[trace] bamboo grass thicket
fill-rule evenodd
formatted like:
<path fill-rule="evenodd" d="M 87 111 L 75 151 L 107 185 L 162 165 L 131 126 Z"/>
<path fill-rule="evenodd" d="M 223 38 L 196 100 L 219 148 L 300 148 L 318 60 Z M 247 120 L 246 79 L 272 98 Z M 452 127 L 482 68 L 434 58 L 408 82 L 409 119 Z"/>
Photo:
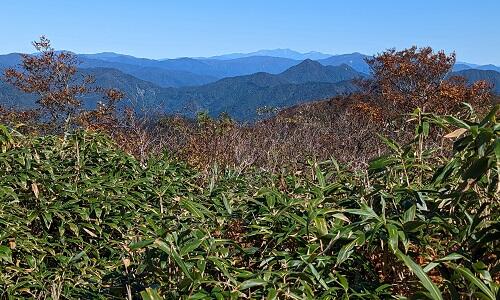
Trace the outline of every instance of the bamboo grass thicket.
<path fill-rule="evenodd" d="M 365 170 L 351 171 L 332 160 L 311 164 L 307 173 L 270 173 L 254 168 L 244 170 L 218 169 L 206 176 L 166 153 L 142 162 L 122 151 L 106 135 L 84 130 L 69 132 L 65 135 L 25 136 L 6 126 L 0 126 L 0 298 L 106 299 L 387 299 L 399 297 L 441 299 L 469 297 L 494 300 L 498 295 L 500 276 L 499 244 L 500 220 L 499 199 L 500 153 L 498 114 L 498 104 L 480 120 L 435 115 L 430 113 L 421 114 L 419 126 L 426 122 L 425 130 L 415 130 L 415 138 L 404 146 L 388 138 L 383 138 L 390 151 L 372 161 Z M 454 143 L 451 156 L 441 155 L 440 149 L 424 146 L 428 131 L 440 127 Z"/>

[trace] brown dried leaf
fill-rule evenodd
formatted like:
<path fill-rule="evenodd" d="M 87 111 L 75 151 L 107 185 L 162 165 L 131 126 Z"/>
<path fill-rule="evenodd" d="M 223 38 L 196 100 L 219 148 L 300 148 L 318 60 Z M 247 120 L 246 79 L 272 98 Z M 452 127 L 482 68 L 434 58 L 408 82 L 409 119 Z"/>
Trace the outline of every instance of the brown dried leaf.
<path fill-rule="evenodd" d="M 39 197 L 39 191 L 36 183 L 34 181 L 31 185 L 32 190 L 37 200 Z"/>
<path fill-rule="evenodd" d="M 468 130 L 464 128 L 460 128 L 452 132 L 445 135 L 444 138 L 450 138 L 450 139 L 458 137 L 465 133 Z"/>

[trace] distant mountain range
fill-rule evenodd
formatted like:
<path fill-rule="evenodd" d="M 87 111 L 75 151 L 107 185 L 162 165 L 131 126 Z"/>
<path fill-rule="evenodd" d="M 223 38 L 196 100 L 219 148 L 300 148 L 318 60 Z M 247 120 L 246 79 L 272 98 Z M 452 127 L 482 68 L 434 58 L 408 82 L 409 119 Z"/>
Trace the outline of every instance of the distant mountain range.
<path fill-rule="evenodd" d="M 310 100 L 327 98 L 341 94 L 349 94 L 356 90 L 351 80 L 355 78 L 366 76 L 345 65 L 337 67 L 324 66 L 317 62 L 310 60 L 306 60 L 298 65 L 290 68 L 279 74 L 271 74 L 263 72 L 247 75 L 227 78 L 199 87 L 183 88 L 175 90 L 175 95 L 168 95 L 166 99 L 172 99 L 166 104 L 172 107 L 176 107 L 177 112 L 186 113 L 193 111 L 206 110 L 215 115 L 225 111 L 238 120 L 252 120 L 257 117 L 256 110 L 263 106 L 283 108 Z"/>
<path fill-rule="evenodd" d="M 472 83 L 479 80 L 484 80 L 489 82 L 493 84 L 493 92 L 498 95 L 500 95 L 500 72 L 494 70 L 472 69 L 466 69 L 456 72 L 454 72 L 453 75 L 463 76 L 467 79 L 469 83 Z"/>
<path fill-rule="evenodd" d="M 281 72 L 301 62 L 300 61 L 279 57 L 257 56 L 245 57 L 227 60 L 207 59 L 182 58 L 162 60 L 155 60 L 131 57 L 130 56 L 107 53 L 99 53 L 101 54 L 79 55 L 79 57 L 82 62 L 82 67 L 95 66 L 103 67 L 98 63 L 102 62 L 120 64 L 116 66 L 126 72 L 125 68 L 132 66 L 136 66 L 174 71 L 182 71 L 204 76 L 214 77 L 214 81 L 226 77 L 245 75 L 260 72 L 266 72 L 276 74 Z"/>
<path fill-rule="evenodd" d="M 108 52 L 95 54 L 77 54 L 81 63 L 79 72 L 95 76 L 98 85 L 105 87 L 114 87 L 123 91 L 129 100 L 140 106 L 155 107 L 162 110 L 190 115 L 197 111 L 208 110 L 213 116 L 225 111 L 239 120 L 253 120 L 257 117 L 256 110 L 261 106 L 276 107 L 286 107 L 311 100 L 326 98 L 355 91 L 352 79 L 369 76 L 369 68 L 365 61 L 368 56 L 360 53 L 345 54 L 332 56 L 318 52 L 300 53 L 285 48 L 275 50 L 264 50 L 246 54 L 230 54 L 207 58 L 184 58 L 157 60 L 136 57 Z M 492 65 L 478 65 L 460 62 L 455 65 L 453 74 L 464 76 L 470 81 L 485 79 L 494 84 L 496 93 L 500 95 L 500 67 Z M 35 97 L 21 93 L 0 80 L 0 104 L 16 105 L 22 107 L 33 106 Z M 0 70 L 20 64 L 20 54 L 0 55 Z M 90 96 L 87 100 L 90 106 L 98 100 L 97 96 Z"/>
<path fill-rule="evenodd" d="M 500 72 L 500 67 L 492 64 L 482 65 L 472 64 L 460 62 L 457 62 L 455 65 L 453 70 L 455 71 L 459 71 L 469 69 L 488 70 L 490 70 Z"/>
<path fill-rule="evenodd" d="M 80 68 L 110 68 L 119 70 L 143 80 L 148 81 L 160 86 L 165 87 L 197 86 L 216 81 L 219 77 L 195 73 L 180 69 L 167 69 L 153 63 L 137 64 L 138 62 L 133 59 L 129 61 L 124 59 L 117 61 L 112 61 L 89 58 L 86 56 L 80 56 Z"/>
<path fill-rule="evenodd" d="M 215 116 L 225 111 L 238 120 L 243 121 L 250 121 L 257 118 L 257 109 L 264 106 L 273 107 L 286 107 L 310 100 L 326 98 L 341 94 L 347 94 L 352 92 L 356 89 L 351 80 L 365 75 L 354 70 L 347 65 L 337 66 L 324 66 L 315 61 L 307 60 L 278 74 L 273 74 L 262 72 L 247 75 L 225 78 L 212 83 L 194 87 L 169 88 L 161 87 L 153 83 L 139 79 L 114 68 L 81 68 L 80 75 L 93 75 L 98 85 L 107 88 L 118 88 L 126 94 L 128 100 L 139 107 L 154 107 L 170 113 L 178 113 L 191 116 L 198 111 L 208 111 Z M 25 107 L 33 107 L 35 98 L 21 93 L 3 82 L 0 82 L 0 103 Z M 87 104 L 90 108 L 100 99 L 96 96 L 87 98 Z"/>
<path fill-rule="evenodd" d="M 276 49 L 272 50 L 260 50 L 255 52 L 245 53 L 235 53 L 216 56 L 209 57 L 209 59 L 219 59 L 224 60 L 240 58 L 255 56 L 265 56 L 286 58 L 296 60 L 304 60 L 308 59 L 315 60 L 324 59 L 332 56 L 332 55 L 314 51 L 309 52 L 305 53 L 301 53 L 290 49 Z"/>

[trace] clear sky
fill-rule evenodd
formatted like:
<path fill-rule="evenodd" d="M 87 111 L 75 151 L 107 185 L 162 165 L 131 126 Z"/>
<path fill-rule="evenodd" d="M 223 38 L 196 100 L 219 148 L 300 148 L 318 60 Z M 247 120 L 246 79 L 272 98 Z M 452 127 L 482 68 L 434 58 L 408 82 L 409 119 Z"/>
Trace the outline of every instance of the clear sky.
<path fill-rule="evenodd" d="M 51 39 L 55 48 L 69 50 L 80 53 L 92 53 L 110 51 L 150 58 L 169 58 L 185 56 L 207 56 L 235 52 L 248 52 L 262 49 L 289 48 L 303 52 L 312 50 L 335 54 L 358 52 L 373 54 L 392 47 L 427 46 L 448 51 L 456 51 L 459 60 L 482 64 L 491 63 L 500 65 L 500 0 L 372 0 L 358 1 L 310 0 L 125 0 L 2 0 L 0 4 L 0 53 L 21 52 L 33 52 L 29 42 L 43 34 Z"/>

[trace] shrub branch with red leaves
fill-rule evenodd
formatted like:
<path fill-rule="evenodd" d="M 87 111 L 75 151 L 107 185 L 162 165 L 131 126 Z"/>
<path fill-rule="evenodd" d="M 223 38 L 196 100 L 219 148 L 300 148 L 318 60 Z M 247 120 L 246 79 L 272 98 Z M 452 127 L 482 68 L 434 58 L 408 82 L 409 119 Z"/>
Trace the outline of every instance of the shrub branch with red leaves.
<path fill-rule="evenodd" d="M 37 115 L 39 122 L 44 124 L 51 132 L 56 132 L 64 128 L 64 123 L 70 126 L 81 126 L 90 127 L 104 123 L 109 124 L 111 119 L 115 119 L 116 103 L 123 98 L 123 94 L 115 89 L 104 89 L 93 86 L 94 80 L 91 76 L 85 76 L 81 79 L 77 74 L 78 61 L 76 55 L 66 51 L 56 52 L 51 46 L 50 40 L 43 36 L 39 40 L 32 43 L 38 53 L 34 55 L 22 54 L 22 60 L 20 68 L 9 68 L 4 71 L 4 80 L 25 93 L 38 95 L 36 102 L 39 106 L 41 113 Z M 99 93 L 103 95 L 104 102 L 100 102 L 94 110 L 84 110 L 82 106 L 83 102 L 82 97 L 91 93 Z"/>
<path fill-rule="evenodd" d="M 365 93 L 389 113 L 393 111 L 399 114 L 412 111 L 417 108 L 439 114 L 457 113 L 460 109 L 460 103 L 466 102 L 478 107 L 485 106 L 492 97 L 490 84 L 485 81 L 478 81 L 469 86 L 464 77 L 449 76 L 456 61 L 455 53 L 447 54 L 442 51 L 434 52 L 431 47 L 418 48 L 415 46 L 399 51 L 391 49 L 366 60 L 373 74 L 373 78 L 363 82 L 360 86 Z M 395 109 L 386 109 L 390 107 Z"/>

